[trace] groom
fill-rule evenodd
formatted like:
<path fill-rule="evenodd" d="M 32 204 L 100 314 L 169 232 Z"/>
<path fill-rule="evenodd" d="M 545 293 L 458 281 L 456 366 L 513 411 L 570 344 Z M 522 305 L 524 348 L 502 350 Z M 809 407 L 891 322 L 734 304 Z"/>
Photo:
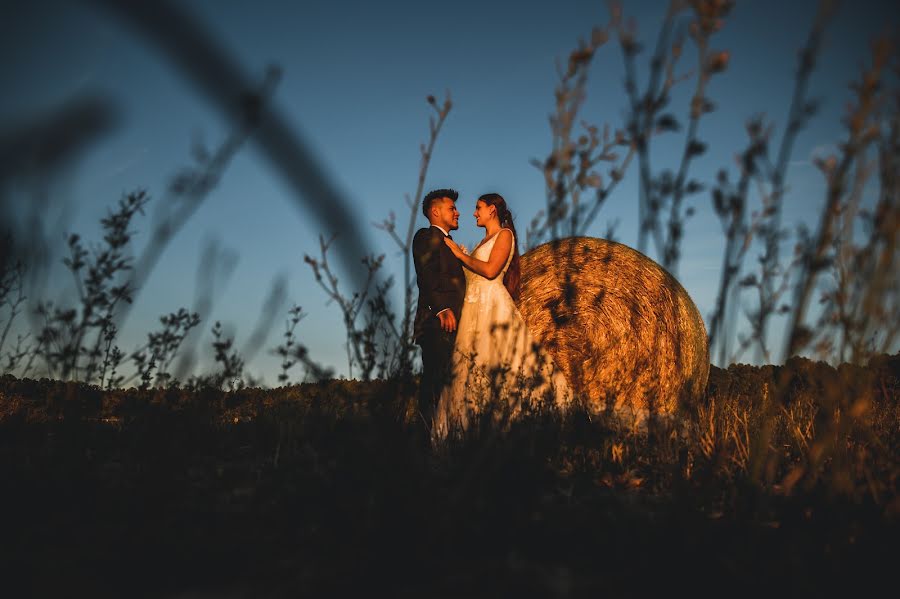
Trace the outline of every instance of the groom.
<path fill-rule="evenodd" d="M 466 285 L 461 263 L 444 242 L 444 237 L 449 236 L 450 231 L 458 229 L 459 212 L 455 205 L 459 193 L 451 189 L 440 189 L 429 192 L 423 199 L 422 209 L 431 226 L 417 231 L 413 241 L 413 256 L 417 278 L 418 293 L 418 304 L 414 327 L 414 340 L 422 349 L 423 372 L 418 395 L 419 411 L 426 424 L 430 428 L 438 398 L 447 380 L 456 334 L 457 324 L 464 300 Z"/>

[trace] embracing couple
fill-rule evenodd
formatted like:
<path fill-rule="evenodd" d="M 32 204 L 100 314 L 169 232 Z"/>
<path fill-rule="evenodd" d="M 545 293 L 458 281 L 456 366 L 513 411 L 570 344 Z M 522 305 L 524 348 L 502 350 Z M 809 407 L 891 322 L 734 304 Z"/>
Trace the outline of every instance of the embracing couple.
<path fill-rule="evenodd" d="M 485 235 L 471 253 L 453 240 L 450 232 L 458 229 L 459 213 L 456 204 L 458 193 L 450 188 L 430 191 L 423 199 L 422 209 L 431 226 L 417 231 L 412 244 L 419 296 L 414 328 L 415 341 L 422 349 L 423 370 L 418 399 L 420 413 L 434 441 L 443 441 L 451 434 L 465 430 L 473 416 L 481 413 L 490 402 L 500 408 L 497 413 L 508 419 L 517 415 L 525 404 L 549 404 L 563 407 L 571 401 L 571 391 L 562 373 L 532 337 L 515 303 L 519 294 L 519 255 L 512 215 L 503 197 L 495 193 L 484 194 L 475 202 L 475 224 L 485 230 Z"/>

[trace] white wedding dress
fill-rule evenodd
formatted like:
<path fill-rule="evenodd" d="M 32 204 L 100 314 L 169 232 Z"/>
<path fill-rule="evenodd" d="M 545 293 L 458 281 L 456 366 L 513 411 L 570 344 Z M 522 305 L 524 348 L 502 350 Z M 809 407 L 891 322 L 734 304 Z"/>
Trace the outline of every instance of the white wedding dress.
<path fill-rule="evenodd" d="M 467 429 L 473 416 L 482 413 L 489 404 L 495 406 L 494 417 L 507 421 L 515 418 L 527 406 L 541 406 L 554 405 L 564 409 L 571 401 L 571 391 L 563 374 L 554 364 L 549 355 L 536 344 L 511 296 L 503 283 L 503 278 L 513 258 L 516 241 L 514 237 L 510 253 L 500 274 L 492 280 L 464 268 L 466 280 L 466 295 L 459 321 L 451 366 L 451 378 L 440 395 L 434 419 L 433 440 L 444 441 L 448 436 Z M 500 231 L 478 245 L 471 255 L 478 260 L 487 261 Z"/>

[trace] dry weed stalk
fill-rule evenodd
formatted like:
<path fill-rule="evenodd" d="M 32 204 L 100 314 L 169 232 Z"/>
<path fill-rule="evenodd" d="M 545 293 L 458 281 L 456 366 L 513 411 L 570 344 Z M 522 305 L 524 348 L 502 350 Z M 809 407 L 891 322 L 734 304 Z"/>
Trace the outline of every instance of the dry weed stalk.
<path fill-rule="evenodd" d="M 696 419 L 698 423 L 697 434 L 697 443 L 702 454 L 706 459 L 711 461 L 718 452 L 720 445 L 716 427 L 717 421 L 716 415 L 717 409 L 716 397 L 714 395 L 707 404 L 698 406 Z"/>
<path fill-rule="evenodd" d="M 729 407 L 730 416 L 729 421 L 731 425 L 729 429 L 728 439 L 731 441 L 732 450 L 730 453 L 730 459 L 735 466 L 741 470 L 746 470 L 750 460 L 751 446 L 750 411 L 744 407 L 732 403 Z"/>
<path fill-rule="evenodd" d="M 393 210 L 381 223 L 375 223 L 376 228 L 384 230 L 397 245 L 404 261 L 403 313 L 398 327 L 396 314 L 391 307 L 388 295 L 394 280 L 390 279 L 383 283 L 375 283 L 376 275 L 382 264 L 385 255 L 363 258 L 368 274 L 361 291 L 357 291 L 348 297 L 340 290 L 337 279 L 328 267 L 327 254 L 334 237 L 327 242 L 320 236 L 320 258 L 314 259 L 306 255 L 305 260 L 313 270 L 316 280 L 326 293 L 341 309 L 348 338 L 347 346 L 349 374 L 352 378 L 353 364 L 360 368 L 363 380 L 369 380 L 376 371 L 378 378 L 387 377 L 408 380 L 412 374 L 416 347 L 413 343 L 412 326 L 415 313 L 414 282 L 412 278 L 412 243 L 427 173 L 439 134 L 452 107 L 449 91 L 441 105 L 431 94 L 426 99 L 427 103 L 436 113 L 429 117 L 429 141 L 420 146 L 421 158 L 415 196 L 405 196 L 409 216 L 404 237 L 397 233 L 397 219 Z M 356 321 L 363 307 L 367 308 L 365 327 L 358 327 Z M 376 287 L 369 297 L 373 282 Z"/>
<path fill-rule="evenodd" d="M 609 28 L 594 28 L 588 42 L 580 42 L 578 48 L 571 53 L 565 71 L 557 64 L 559 82 L 555 90 L 556 112 L 549 117 L 552 139 L 552 150 L 544 161 L 534 159 L 530 162 L 544 174 L 547 209 L 536 214 L 526 232 L 526 248 L 533 248 L 548 238 L 557 239 L 561 236 L 583 236 L 612 191 L 622 179 L 634 154 L 634 149 L 623 131 L 617 130 L 611 137 L 609 125 L 604 125 L 601 136 L 599 128 L 581 120 L 582 131 L 576 138 L 575 129 L 579 113 L 585 101 L 589 70 L 594 56 L 609 39 Z M 604 183 L 603 176 L 595 170 L 601 162 L 615 163 L 608 171 L 609 181 Z M 628 146 L 628 153 L 620 160 L 615 147 Z M 581 197 L 590 191 L 594 191 L 594 199 Z"/>
<path fill-rule="evenodd" d="M 285 322 L 284 343 L 275 348 L 272 353 L 281 357 L 281 372 L 278 376 L 278 382 L 285 385 L 289 380 L 288 371 L 298 362 L 302 363 L 305 369 L 304 380 L 321 381 L 332 377 L 334 372 L 315 363 L 310 357 L 308 349 L 305 345 L 299 343 L 294 332 L 298 323 L 307 316 L 299 305 L 295 305 L 288 311 L 289 319 Z"/>
<path fill-rule="evenodd" d="M 22 306 L 27 298 L 24 293 L 24 279 L 25 265 L 20 261 L 10 262 L 9 267 L 0 269 L 0 311 L 8 310 L 5 324 L 0 339 L 0 359 L 3 355 L 3 350 L 9 333 L 18 315 L 22 314 Z M 7 352 L 7 363 L 4 370 L 11 372 L 16 369 L 21 361 L 29 352 L 29 347 L 22 349 L 22 343 L 27 339 L 28 334 L 24 335 L 18 334 L 15 350 Z M 3 247 L 0 251 L 6 253 L 6 246 L 12 246 L 11 239 L 1 243 Z"/>
<path fill-rule="evenodd" d="M 720 30 L 734 3 L 726 0 L 699 0 L 688 2 L 672 0 L 658 35 L 646 88 L 642 93 L 638 91 L 635 61 L 642 48 L 635 38 L 634 27 L 623 22 L 621 6 L 613 4 L 613 26 L 617 32 L 625 64 L 626 74 L 625 86 L 630 105 L 627 128 L 629 138 L 638 155 L 639 193 L 639 213 L 638 250 L 645 254 L 648 236 L 652 236 L 663 267 L 676 274 L 685 219 L 693 214 L 693 208 L 682 211 L 683 199 L 704 190 L 704 185 L 688 176 L 690 165 L 693 160 L 705 153 L 707 145 L 698 136 L 699 122 L 703 115 L 715 110 L 715 106 L 705 93 L 710 78 L 728 68 L 729 52 L 711 50 L 709 43 L 712 36 Z M 650 139 L 655 133 L 680 131 L 681 125 L 673 114 L 661 112 L 669 105 L 671 88 L 685 77 L 676 75 L 675 71 L 683 50 L 685 32 L 679 25 L 678 18 L 689 6 L 694 13 L 688 27 L 688 34 L 697 48 L 698 70 L 695 90 L 690 102 L 689 117 L 680 162 L 675 173 L 667 168 L 654 175 L 650 159 Z M 660 217 L 668 211 L 668 219 L 663 223 Z"/>
<path fill-rule="evenodd" d="M 785 428 L 789 436 L 799 448 L 803 454 L 809 453 L 812 441 L 816 438 L 815 421 L 815 416 L 816 406 L 811 402 L 799 401 L 795 401 L 787 406 L 780 406 Z"/>
<path fill-rule="evenodd" d="M 435 113 L 429 117 L 429 136 L 427 144 L 420 144 L 421 157 L 415 193 L 411 196 L 407 194 L 404 199 L 407 206 L 408 214 L 405 236 L 401 238 L 397 231 L 397 222 L 395 213 L 391 210 L 388 217 L 380 223 L 375 223 L 376 227 L 386 232 L 396 244 L 403 257 L 404 271 L 404 291 L 403 318 L 399 329 L 392 329 L 394 343 L 396 348 L 388 370 L 392 376 L 407 377 L 412 375 L 414 357 L 416 350 L 413 341 L 413 324 L 416 307 L 416 300 L 414 296 L 415 282 L 412 278 L 412 243 L 421 206 L 420 200 L 423 196 L 426 178 L 436 143 L 441 130 L 452 108 L 449 90 L 440 106 L 434 96 L 429 95 L 426 100 Z"/>
<path fill-rule="evenodd" d="M 340 308 L 347 334 L 346 348 L 348 364 L 348 376 L 352 379 L 354 365 L 360 369 L 363 380 L 369 380 L 377 367 L 379 375 L 383 375 L 387 368 L 386 357 L 387 346 L 379 347 L 378 336 L 386 328 L 394 327 L 393 314 L 384 309 L 386 305 L 382 303 L 387 294 L 391 280 L 383 284 L 376 284 L 377 274 L 383 263 L 384 255 L 364 257 L 361 261 L 367 272 L 366 281 L 361 291 L 357 291 L 347 298 L 341 291 L 338 278 L 333 272 L 328 262 L 328 252 L 330 245 L 334 242 L 336 235 L 327 240 L 320 234 L 320 258 L 314 258 L 305 254 L 304 260 L 312 270 L 316 281 L 328 296 L 329 300 L 335 302 Z M 358 322 L 364 308 L 368 308 L 365 321 L 361 326 Z"/>
<path fill-rule="evenodd" d="M 849 136 L 841 146 L 841 156 L 821 160 L 817 163 L 827 179 L 826 202 L 815 234 L 801 233 L 797 248 L 799 260 L 785 341 L 784 356 L 793 356 L 808 349 L 828 359 L 842 358 L 848 353 L 860 363 L 884 347 L 872 342 L 880 334 L 882 342 L 892 343 L 898 331 L 898 275 L 894 266 L 898 254 L 897 234 L 900 224 L 900 197 L 897 193 L 896 174 L 884 172 L 897 163 L 900 147 L 896 142 L 897 104 L 888 105 L 886 113 L 881 112 L 883 75 L 894 50 L 886 41 L 873 44 L 873 61 L 854 88 L 858 100 L 850 106 L 845 122 Z M 869 381 L 854 381 L 851 385 L 835 384 L 818 400 L 821 412 L 836 414 L 836 419 L 825 418 L 809 453 L 810 465 L 807 475 L 814 481 L 824 455 L 835 462 L 833 483 L 845 490 L 846 467 L 850 460 L 845 442 L 846 436 L 862 424 L 868 405 L 863 392 Z M 754 454 L 753 475 L 770 482 L 780 456 L 768 448 L 776 424 L 770 409 L 764 416 L 765 423 L 757 440 Z M 866 160 L 867 151 L 877 143 L 880 150 L 881 187 L 873 218 L 858 209 L 863 179 L 872 171 Z M 822 274 L 836 269 L 837 286 L 823 294 L 824 308 L 815 325 L 808 324 L 809 307 Z M 871 225 L 868 241 L 862 246 L 853 245 L 846 218 L 841 222 L 841 216 L 858 214 Z M 787 375 L 783 372 L 776 384 L 774 405 L 783 404 L 789 392 Z M 849 260 L 855 266 L 853 274 L 846 268 Z M 835 348 L 834 338 L 842 342 Z M 851 311 L 859 318 L 848 317 Z"/>

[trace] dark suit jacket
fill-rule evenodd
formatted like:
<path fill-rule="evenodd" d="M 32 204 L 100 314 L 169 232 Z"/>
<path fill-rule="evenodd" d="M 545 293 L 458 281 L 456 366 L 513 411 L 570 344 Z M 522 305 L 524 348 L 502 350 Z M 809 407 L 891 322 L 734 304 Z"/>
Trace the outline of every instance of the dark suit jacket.
<path fill-rule="evenodd" d="M 437 313 L 447 308 L 452 309 L 458 321 L 465 296 L 466 285 L 462 265 L 443 241 L 444 234 L 439 228 L 432 226 L 417 231 L 413 241 L 413 256 L 417 278 L 417 284 L 419 292 L 417 310 L 414 326 L 414 337 L 416 341 L 429 328 L 440 329 L 440 321 L 436 317 Z"/>

